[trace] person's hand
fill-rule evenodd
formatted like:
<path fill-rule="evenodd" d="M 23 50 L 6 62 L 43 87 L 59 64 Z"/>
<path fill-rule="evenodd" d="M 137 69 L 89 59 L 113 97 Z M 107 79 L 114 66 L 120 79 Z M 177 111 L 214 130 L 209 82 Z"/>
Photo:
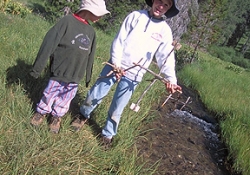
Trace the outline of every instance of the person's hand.
<path fill-rule="evenodd" d="M 115 67 L 113 71 L 117 79 L 117 81 L 120 81 L 121 77 L 125 75 L 126 72 L 122 69 L 116 66 Z"/>
<path fill-rule="evenodd" d="M 166 89 L 169 93 L 173 93 L 177 92 L 182 93 L 182 89 L 179 85 L 173 84 L 169 82 L 167 82 L 166 84 L 165 82 Z"/>
<path fill-rule="evenodd" d="M 36 72 L 32 70 L 31 70 L 28 75 L 30 77 L 28 78 L 34 79 L 38 79 L 39 75 L 40 74 Z"/>

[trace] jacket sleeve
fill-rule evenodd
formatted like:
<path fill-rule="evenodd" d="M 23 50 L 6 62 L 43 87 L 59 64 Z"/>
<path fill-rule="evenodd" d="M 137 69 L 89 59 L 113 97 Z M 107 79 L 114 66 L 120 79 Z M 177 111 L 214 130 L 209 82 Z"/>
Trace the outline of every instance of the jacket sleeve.
<path fill-rule="evenodd" d="M 58 23 L 49 30 L 46 34 L 41 45 L 36 58 L 33 64 L 32 71 L 31 69 L 30 75 L 34 77 L 34 78 L 38 78 L 42 71 L 45 67 L 47 63 L 48 59 L 53 53 L 57 47 L 66 29 L 66 25 L 63 21 L 63 19 L 61 19 Z"/>
<path fill-rule="evenodd" d="M 168 80 L 173 84 L 177 84 L 177 81 L 175 67 L 175 57 L 173 48 L 172 44 L 173 40 L 172 37 L 172 33 L 171 35 L 169 34 L 167 38 L 164 40 L 168 42 L 166 42 L 161 45 L 158 49 L 155 55 L 158 67 L 159 67 L 161 72 L 165 77 Z"/>
<path fill-rule="evenodd" d="M 111 57 L 112 63 L 119 67 L 121 66 L 121 62 L 123 54 L 123 50 L 124 42 L 127 37 L 129 33 L 133 28 L 132 25 L 134 17 L 134 16 L 133 12 L 126 17 L 121 26 L 120 29 L 115 38 L 113 41 L 111 48 Z"/>
<path fill-rule="evenodd" d="M 95 33 L 93 40 L 91 51 L 91 52 L 88 59 L 86 71 L 86 87 L 88 87 L 88 85 L 91 79 L 93 66 L 94 61 L 94 57 L 96 48 L 96 35 Z"/>

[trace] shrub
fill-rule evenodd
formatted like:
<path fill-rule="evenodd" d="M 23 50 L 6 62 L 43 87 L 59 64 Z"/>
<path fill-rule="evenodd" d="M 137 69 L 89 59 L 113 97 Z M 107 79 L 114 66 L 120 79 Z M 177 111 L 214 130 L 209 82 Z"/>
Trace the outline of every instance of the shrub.
<path fill-rule="evenodd" d="M 231 62 L 232 62 L 232 58 L 234 57 L 236 53 L 234 49 L 229 47 L 222 47 L 214 45 L 213 45 L 209 47 L 208 50 L 211 55 L 220 59 L 224 61 Z"/>
<path fill-rule="evenodd" d="M 246 68 L 250 68 L 250 60 L 242 57 L 234 57 L 236 58 L 232 59 L 232 63 L 241 67 Z"/>
<path fill-rule="evenodd" d="M 245 58 L 244 57 L 241 53 L 237 52 L 232 48 L 228 47 L 222 47 L 213 45 L 208 48 L 209 53 L 213 56 L 218 58 L 224 61 L 230 62 L 241 67 L 246 68 L 250 68 L 250 60 Z"/>
<path fill-rule="evenodd" d="M 45 2 L 45 10 L 46 14 L 45 18 L 50 21 L 53 22 L 57 21 L 57 20 L 65 15 L 66 8 L 68 8 L 70 12 L 74 13 L 75 11 L 79 9 L 80 0 L 73 0 L 75 1 L 69 0 L 50 0 Z"/>
<path fill-rule="evenodd" d="M 187 64 L 193 63 L 194 61 L 199 60 L 199 57 L 197 52 L 195 52 L 193 48 L 189 47 L 182 47 L 181 49 L 176 52 L 176 69 L 179 70 L 184 66 Z"/>
<path fill-rule="evenodd" d="M 112 13 L 104 16 L 101 20 L 94 24 L 97 27 L 104 31 L 106 32 L 104 33 L 111 34 L 116 33 L 119 29 L 125 17 L 130 13 L 135 10 L 138 10 L 146 8 L 146 4 L 144 0 L 136 0 L 138 1 L 132 0 L 127 1 L 123 0 L 118 1 L 116 0 L 108 0 L 110 1 L 106 1 L 107 9 Z"/>
<path fill-rule="evenodd" d="M 244 70 L 244 69 L 240 67 L 233 64 L 231 64 L 229 65 L 225 68 L 239 74 L 243 72 Z"/>
<path fill-rule="evenodd" d="M 27 14 L 32 13 L 32 9 L 31 11 L 28 7 L 25 6 L 21 3 L 17 2 L 13 2 L 9 0 L 4 0 L 4 1 L 0 3 L 0 8 L 2 12 L 3 10 L 3 12 L 15 15 L 18 15 L 23 18 L 27 16 Z"/>

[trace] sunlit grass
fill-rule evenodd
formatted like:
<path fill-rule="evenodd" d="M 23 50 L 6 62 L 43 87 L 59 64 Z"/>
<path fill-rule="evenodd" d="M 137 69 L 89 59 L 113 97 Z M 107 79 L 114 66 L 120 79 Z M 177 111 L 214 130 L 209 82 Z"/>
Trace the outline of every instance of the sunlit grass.
<path fill-rule="evenodd" d="M 35 80 L 30 78 L 28 74 L 33 63 L 44 36 L 52 25 L 38 17 L 29 15 L 24 19 L 2 14 L 0 12 L 0 30 L 2 43 L 0 48 L 1 56 L 1 62 L 0 81 L 2 85 L 0 88 L 1 93 L 0 98 L 1 105 L 0 109 L 0 165 L 0 170 L 1 174 L 59 174 L 63 172 L 63 174 L 139 174 L 148 170 L 136 164 L 137 157 L 134 145 L 134 139 L 138 134 L 139 130 L 137 128 L 146 117 L 150 111 L 148 107 L 149 100 L 152 104 L 160 99 L 152 99 L 157 95 L 161 95 L 163 86 L 156 86 L 151 90 L 157 92 L 153 95 L 149 93 L 144 102 L 141 103 L 141 113 L 136 113 L 130 110 L 128 105 L 124 112 L 118 134 L 114 143 L 116 146 L 109 151 L 105 151 L 99 146 L 97 137 L 98 135 L 93 125 L 86 125 L 84 129 L 77 133 L 71 131 L 70 124 L 73 114 L 70 110 L 67 115 L 63 117 L 61 129 L 59 135 L 54 135 L 49 132 L 47 123 L 45 121 L 40 128 L 34 128 L 30 126 L 30 119 L 34 111 L 33 105 L 37 103 L 41 96 L 42 91 L 47 83 L 48 78 L 45 69 L 41 76 Z M 103 62 L 108 61 L 111 42 L 114 36 L 109 36 L 97 30 L 96 30 L 98 41 L 96 55 L 92 80 L 90 86 L 95 82 L 103 66 Z M 94 119 L 99 127 L 103 126 L 106 119 L 108 107 L 112 99 L 113 89 L 95 112 Z M 75 103 L 78 105 L 83 101 L 88 89 L 83 81 L 79 84 L 79 89 Z M 145 88 L 148 82 L 140 84 L 137 91 L 132 101 L 136 101 L 140 94 L 140 91 Z"/>

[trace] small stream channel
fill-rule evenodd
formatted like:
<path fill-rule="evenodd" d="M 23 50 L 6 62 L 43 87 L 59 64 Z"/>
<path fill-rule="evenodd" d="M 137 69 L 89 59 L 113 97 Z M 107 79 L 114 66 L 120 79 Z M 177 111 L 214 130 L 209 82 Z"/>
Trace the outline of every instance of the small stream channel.
<path fill-rule="evenodd" d="M 182 111 L 177 109 L 171 113 L 172 116 L 177 117 L 182 121 L 180 122 L 190 122 L 201 128 L 204 132 L 204 136 L 207 141 L 206 143 L 207 149 L 210 152 L 211 156 L 221 170 L 225 172 L 226 175 L 236 175 L 236 173 L 232 172 L 228 172 L 227 168 L 226 167 L 228 163 L 224 161 L 226 161 L 228 154 L 227 149 L 221 140 L 219 136 L 219 128 L 218 124 L 214 123 L 209 123 L 197 117 L 186 111 Z M 237 175 L 241 175 L 239 174 L 237 173 Z"/>

